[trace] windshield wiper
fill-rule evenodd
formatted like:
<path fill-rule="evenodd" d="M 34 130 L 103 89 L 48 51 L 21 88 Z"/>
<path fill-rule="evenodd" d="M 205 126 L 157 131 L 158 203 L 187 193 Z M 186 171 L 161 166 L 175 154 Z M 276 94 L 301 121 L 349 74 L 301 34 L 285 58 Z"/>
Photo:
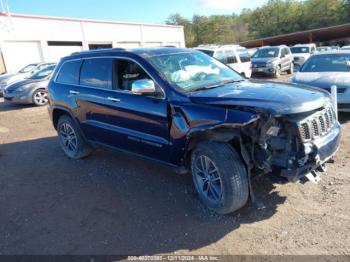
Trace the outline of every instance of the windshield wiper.
<path fill-rule="evenodd" d="M 227 84 L 234 83 L 236 83 L 244 81 L 244 79 L 239 79 L 237 80 L 230 80 L 222 82 L 221 83 L 209 86 L 205 86 L 192 90 L 193 91 L 200 91 L 205 90 L 212 89 L 223 86 Z"/>

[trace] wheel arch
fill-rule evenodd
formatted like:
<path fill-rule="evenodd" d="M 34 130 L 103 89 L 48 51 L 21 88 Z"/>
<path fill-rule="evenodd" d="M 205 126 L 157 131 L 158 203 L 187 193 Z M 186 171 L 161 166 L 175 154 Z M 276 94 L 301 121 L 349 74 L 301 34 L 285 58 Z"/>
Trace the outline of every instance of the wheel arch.
<path fill-rule="evenodd" d="M 71 113 L 69 109 L 62 107 L 56 107 L 52 108 L 52 120 L 54 128 L 57 130 L 58 121 L 60 117 L 64 115 L 68 115 L 70 117 L 77 123 L 77 121 L 73 116 L 72 111 Z"/>
<path fill-rule="evenodd" d="M 239 128 L 228 128 L 223 127 L 212 130 L 198 131 L 189 134 L 188 139 L 185 156 L 183 160 L 183 165 L 187 170 L 189 167 L 192 153 L 195 148 L 201 143 L 208 141 L 226 143 L 232 146 L 237 152 L 241 157 L 241 134 Z"/>

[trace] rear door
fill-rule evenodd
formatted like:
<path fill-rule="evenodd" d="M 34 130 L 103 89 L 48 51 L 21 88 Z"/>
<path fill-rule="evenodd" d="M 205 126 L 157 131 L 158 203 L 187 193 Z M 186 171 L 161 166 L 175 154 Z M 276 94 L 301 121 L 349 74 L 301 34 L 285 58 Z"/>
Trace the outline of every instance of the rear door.
<path fill-rule="evenodd" d="M 225 50 L 225 54 L 227 58 L 227 65 L 229 66 L 236 71 L 241 74 L 242 72 L 242 67 L 241 69 L 240 64 L 237 59 L 236 53 L 232 50 Z"/>
<path fill-rule="evenodd" d="M 251 58 L 249 54 L 246 49 L 239 49 L 236 51 L 239 57 L 240 63 L 241 61 L 241 66 L 242 70 L 247 78 L 250 78 L 252 73 L 251 60 Z"/>

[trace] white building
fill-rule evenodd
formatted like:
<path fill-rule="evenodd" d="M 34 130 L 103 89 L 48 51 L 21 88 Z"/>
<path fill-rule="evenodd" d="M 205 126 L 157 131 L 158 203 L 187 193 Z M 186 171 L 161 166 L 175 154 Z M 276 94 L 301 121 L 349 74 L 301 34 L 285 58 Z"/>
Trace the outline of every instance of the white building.
<path fill-rule="evenodd" d="M 168 45 L 179 47 L 184 47 L 185 43 L 183 27 L 181 26 L 158 25 L 152 24 L 142 24 L 123 22 L 103 21 L 54 17 L 38 16 L 18 14 L 10 14 L 0 13 L 0 74 L 5 71 L 10 72 L 15 72 L 29 63 L 45 61 L 46 62 L 58 62 L 61 57 L 68 55 L 76 51 L 93 49 L 98 48 L 123 47 L 125 48 L 138 47 L 161 46 Z"/>

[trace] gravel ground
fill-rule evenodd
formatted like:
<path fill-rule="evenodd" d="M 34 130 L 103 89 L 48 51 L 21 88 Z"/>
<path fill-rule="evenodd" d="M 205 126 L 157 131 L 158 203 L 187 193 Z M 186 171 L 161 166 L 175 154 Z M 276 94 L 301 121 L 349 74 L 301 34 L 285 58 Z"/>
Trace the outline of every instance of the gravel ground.
<path fill-rule="evenodd" d="M 0 98 L 0 254 L 112 254 L 116 255 L 139 254 L 195 254 L 199 255 L 238 254 L 350 254 L 350 160 L 350 115 L 341 115 L 343 134 L 340 151 L 319 184 L 301 183 L 278 184 L 265 177 L 255 181 L 253 185 L 264 208 L 258 209 L 249 204 L 234 214 L 227 216 L 218 216 L 208 211 L 197 199 L 189 176 L 180 176 L 167 169 L 152 162 L 101 149 L 94 152 L 87 160 L 74 161 L 66 158 L 60 148 L 45 107 L 17 106 L 7 105 Z"/>

